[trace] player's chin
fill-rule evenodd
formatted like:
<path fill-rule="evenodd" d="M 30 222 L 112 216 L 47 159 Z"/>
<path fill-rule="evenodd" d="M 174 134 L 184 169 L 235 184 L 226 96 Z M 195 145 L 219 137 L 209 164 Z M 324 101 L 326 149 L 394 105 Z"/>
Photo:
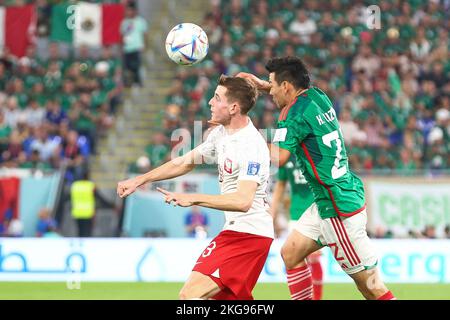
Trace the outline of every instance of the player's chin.
<path fill-rule="evenodd" d="M 210 121 L 216 123 L 220 124 L 220 122 L 221 124 L 220 119 L 218 119 L 218 118 L 214 116 L 214 113 L 211 117 Z"/>

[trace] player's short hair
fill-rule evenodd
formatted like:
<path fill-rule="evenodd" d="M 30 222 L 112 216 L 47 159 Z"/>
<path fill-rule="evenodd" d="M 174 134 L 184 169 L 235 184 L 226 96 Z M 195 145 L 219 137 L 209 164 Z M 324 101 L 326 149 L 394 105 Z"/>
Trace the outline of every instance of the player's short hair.
<path fill-rule="evenodd" d="M 241 110 L 241 114 L 247 114 L 251 109 L 255 105 L 258 94 L 256 87 L 249 81 L 243 78 L 237 77 L 230 77 L 225 75 L 221 75 L 218 81 L 218 84 L 225 87 L 227 91 L 225 95 L 229 102 L 237 102 L 240 106 Z"/>
<path fill-rule="evenodd" d="M 290 83 L 297 89 L 303 88 L 304 90 L 310 86 L 310 77 L 307 69 L 304 63 L 300 58 L 296 57 L 286 56 L 288 57 L 279 57 L 270 59 L 265 66 L 269 73 L 274 73 L 276 82 L 280 85 L 284 80 Z"/>

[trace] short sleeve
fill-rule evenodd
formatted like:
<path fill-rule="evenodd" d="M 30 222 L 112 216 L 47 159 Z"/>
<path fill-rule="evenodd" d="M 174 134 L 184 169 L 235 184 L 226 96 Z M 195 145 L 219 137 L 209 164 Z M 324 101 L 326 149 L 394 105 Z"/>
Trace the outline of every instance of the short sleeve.
<path fill-rule="evenodd" d="M 309 127 L 303 120 L 295 119 L 289 119 L 282 121 L 278 121 L 278 128 L 275 132 L 273 140 L 273 143 L 278 145 L 280 148 L 288 150 L 292 153 L 295 153 L 297 148 L 300 144 L 306 137 L 309 133 Z"/>
<path fill-rule="evenodd" d="M 266 168 L 270 162 L 270 158 L 268 150 L 264 150 L 259 144 L 249 142 L 241 147 L 239 159 L 239 166 L 240 170 L 239 173 L 238 180 L 243 180 L 254 181 L 260 184 L 264 179 Z"/>
<path fill-rule="evenodd" d="M 221 126 L 219 126 L 215 128 L 211 130 L 211 131 L 204 142 L 197 147 L 197 149 L 202 156 L 206 158 L 211 159 L 216 158 L 217 154 L 216 149 L 216 145 L 220 136 L 221 132 Z"/>

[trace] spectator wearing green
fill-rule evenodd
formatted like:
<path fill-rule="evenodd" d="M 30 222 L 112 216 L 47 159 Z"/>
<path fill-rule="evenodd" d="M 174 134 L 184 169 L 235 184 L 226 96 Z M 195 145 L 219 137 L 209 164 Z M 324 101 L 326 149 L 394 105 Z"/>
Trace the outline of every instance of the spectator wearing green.
<path fill-rule="evenodd" d="M 49 162 L 41 160 L 40 151 L 36 149 L 32 151 L 29 159 L 19 164 L 19 168 L 26 169 L 36 170 L 45 171 L 53 169 Z"/>
<path fill-rule="evenodd" d="M 68 112 L 73 104 L 78 100 L 78 96 L 75 91 L 75 85 L 73 81 L 69 79 L 63 81 L 62 91 L 59 95 L 58 100 L 60 104 L 62 109 L 64 112 Z"/>
<path fill-rule="evenodd" d="M 152 143 L 148 145 L 145 149 L 146 154 L 150 162 L 153 167 L 157 167 L 158 166 L 166 161 L 170 151 L 167 145 L 167 140 L 163 133 L 156 133 L 153 138 Z"/>
<path fill-rule="evenodd" d="M 9 125 L 6 122 L 4 114 L 2 110 L 0 108 L 0 153 L 7 149 L 8 139 L 11 133 L 11 129 Z"/>

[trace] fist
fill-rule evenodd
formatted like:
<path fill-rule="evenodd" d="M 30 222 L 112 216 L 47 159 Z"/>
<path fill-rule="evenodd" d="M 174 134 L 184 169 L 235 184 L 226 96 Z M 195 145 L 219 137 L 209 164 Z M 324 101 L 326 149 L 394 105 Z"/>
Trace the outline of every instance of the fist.
<path fill-rule="evenodd" d="M 130 179 L 119 182 L 117 186 L 117 193 L 120 198 L 123 198 L 129 195 L 135 191 L 138 185 L 135 179 L 133 178 L 134 179 Z"/>

